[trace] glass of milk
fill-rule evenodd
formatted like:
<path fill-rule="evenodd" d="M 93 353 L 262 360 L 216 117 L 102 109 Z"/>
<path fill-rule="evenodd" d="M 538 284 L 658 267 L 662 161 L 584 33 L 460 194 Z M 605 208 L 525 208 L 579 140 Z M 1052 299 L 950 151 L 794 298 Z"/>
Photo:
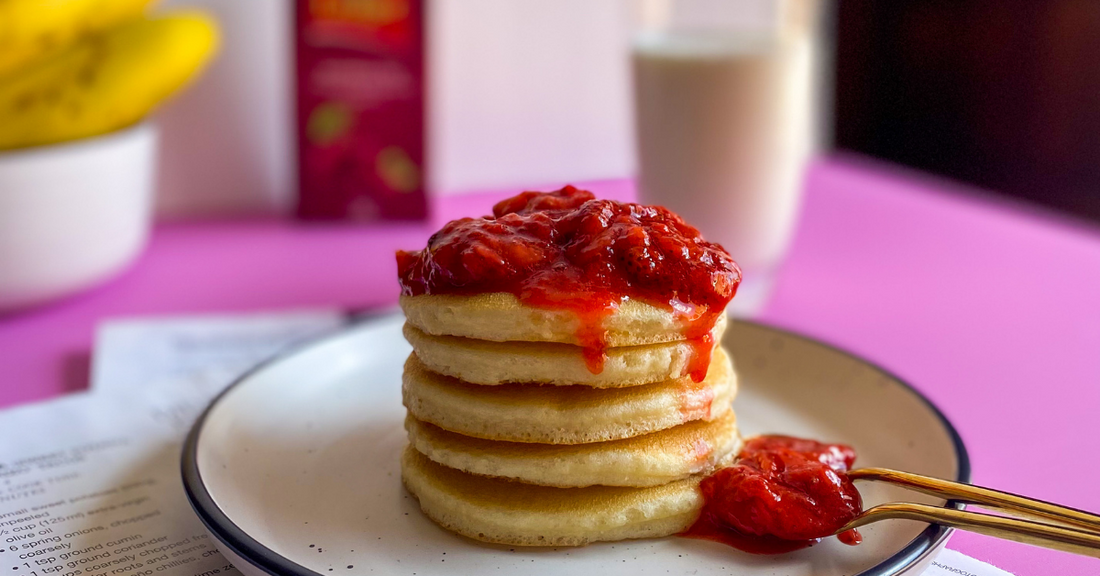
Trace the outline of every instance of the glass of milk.
<path fill-rule="evenodd" d="M 639 25 L 632 47 L 640 195 L 642 202 L 667 206 L 702 231 L 704 237 L 725 247 L 744 270 L 744 280 L 732 305 L 734 315 L 751 316 L 763 306 L 790 240 L 798 211 L 804 167 L 819 141 L 817 73 L 819 0 L 640 0 L 635 6 Z"/>

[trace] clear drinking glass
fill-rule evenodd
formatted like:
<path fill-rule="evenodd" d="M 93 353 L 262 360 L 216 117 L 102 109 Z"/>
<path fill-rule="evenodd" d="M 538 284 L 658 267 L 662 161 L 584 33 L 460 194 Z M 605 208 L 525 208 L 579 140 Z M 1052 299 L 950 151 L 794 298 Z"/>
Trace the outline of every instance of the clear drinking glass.
<path fill-rule="evenodd" d="M 635 5 L 638 24 L 632 48 L 640 197 L 643 202 L 667 206 L 702 231 L 705 237 L 724 246 L 744 270 L 744 279 L 730 310 L 737 315 L 751 315 L 765 304 L 777 269 L 788 247 L 798 210 L 804 169 L 811 154 L 819 147 L 821 106 L 818 83 L 821 57 L 819 0 L 641 0 Z"/>

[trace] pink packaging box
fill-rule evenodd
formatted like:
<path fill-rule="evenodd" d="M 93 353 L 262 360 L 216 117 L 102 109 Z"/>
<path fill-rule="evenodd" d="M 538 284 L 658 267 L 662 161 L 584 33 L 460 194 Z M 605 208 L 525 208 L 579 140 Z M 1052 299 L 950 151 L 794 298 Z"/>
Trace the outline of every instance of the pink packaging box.
<path fill-rule="evenodd" d="M 425 181 L 425 6 L 426 0 L 296 0 L 297 112 L 299 187 L 297 213 L 300 218 L 359 221 L 423 219 L 427 216 Z"/>

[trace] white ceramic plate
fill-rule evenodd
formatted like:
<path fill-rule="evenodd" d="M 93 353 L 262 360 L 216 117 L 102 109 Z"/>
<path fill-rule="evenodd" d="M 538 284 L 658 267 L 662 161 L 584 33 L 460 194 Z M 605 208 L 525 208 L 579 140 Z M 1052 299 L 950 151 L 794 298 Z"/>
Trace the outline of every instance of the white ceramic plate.
<path fill-rule="evenodd" d="M 472 574 L 588 574 L 604 576 L 648 574 L 837 575 L 918 574 L 947 540 L 950 529 L 909 521 L 887 521 L 863 528 L 864 544 L 850 548 L 831 538 L 811 548 L 780 556 L 751 556 L 720 544 L 677 537 L 592 545 L 584 548 L 530 549 L 484 545 L 447 532 L 427 519 L 401 485 L 398 458 L 405 441 L 400 389 L 401 366 L 410 349 L 400 334 L 401 317 L 387 317 L 362 324 L 265 364 L 240 379 L 215 400 L 195 425 L 183 453 L 183 480 L 192 505 L 231 561 L 247 575 L 313 576 Z M 735 406 L 744 434 L 776 432 L 852 444 L 859 454 L 857 465 L 888 467 L 963 481 L 970 479 L 967 453 L 955 430 L 937 409 L 904 382 L 865 361 L 812 340 L 758 324 L 734 322 L 724 342 L 733 353 L 742 384 Z M 868 506 L 891 499 L 944 504 L 940 500 L 870 483 L 859 485 Z"/>

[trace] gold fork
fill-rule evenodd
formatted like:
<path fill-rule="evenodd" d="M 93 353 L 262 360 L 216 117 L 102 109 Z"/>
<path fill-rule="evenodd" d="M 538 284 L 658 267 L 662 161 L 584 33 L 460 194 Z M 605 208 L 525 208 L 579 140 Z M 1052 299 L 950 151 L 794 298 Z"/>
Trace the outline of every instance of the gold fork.
<path fill-rule="evenodd" d="M 928 522 L 1018 542 L 1094 557 L 1100 558 L 1100 516 L 1076 509 L 996 490 L 929 477 L 911 473 L 879 468 L 863 468 L 850 471 L 846 474 L 854 481 L 881 481 L 946 499 L 997 510 L 1018 516 L 1037 517 L 1054 523 L 1041 522 L 914 503 L 887 503 L 867 509 L 837 532 L 839 533 L 875 522 L 888 519 L 907 519 Z"/>

